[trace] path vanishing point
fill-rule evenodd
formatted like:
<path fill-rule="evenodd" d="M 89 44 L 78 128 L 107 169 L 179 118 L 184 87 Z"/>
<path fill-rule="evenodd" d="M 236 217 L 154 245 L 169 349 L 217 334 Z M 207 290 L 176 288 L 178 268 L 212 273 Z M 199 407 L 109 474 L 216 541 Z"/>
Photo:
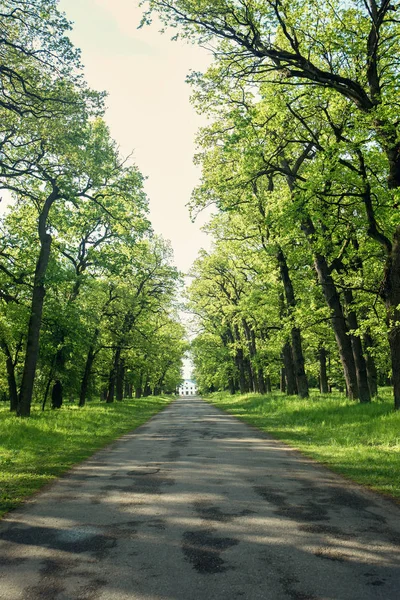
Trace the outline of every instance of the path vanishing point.
<path fill-rule="evenodd" d="M 388 500 L 349 483 L 282 444 L 210 406 L 202 400 L 184 398 L 174 402 L 146 424 L 93 456 L 30 500 L 20 509 L 9 513 L 0 526 L 0 600 L 378 600 L 400 600 L 400 508 Z"/>

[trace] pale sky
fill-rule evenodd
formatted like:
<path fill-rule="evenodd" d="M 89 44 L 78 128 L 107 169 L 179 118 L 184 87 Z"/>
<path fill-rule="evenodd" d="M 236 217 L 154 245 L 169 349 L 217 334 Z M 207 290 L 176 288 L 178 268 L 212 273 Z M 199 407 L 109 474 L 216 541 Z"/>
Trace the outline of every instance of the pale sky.
<path fill-rule="evenodd" d="M 208 247 L 210 242 L 200 230 L 201 221 L 191 224 L 186 206 L 200 173 L 192 161 L 195 150 L 194 141 L 197 129 L 206 122 L 196 114 L 189 101 L 190 88 L 184 79 L 191 69 L 198 71 L 205 70 L 210 60 L 205 50 L 196 46 L 170 40 L 171 35 L 159 33 L 158 24 L 138 30 L 142 12 L 138 0 L 61 0 L 60 7 L 75 24 L 70 36 L 75 46 L 81 48 L 86 78 L 91 88 L 108 91 L 106 121 L 124 156 L 133 151 L 133 160 L 144 175 L 148 177 L 145 188 L 150 200 L 151 221 L 155 231 L 171 241 L 174 252 L 176 267 L 187 273 L 201 246 Z"/>
<path fill-rule="evenodd" d="M 179 270 L 186 274 L 202 246 L 209 249 L 210 241 L 200 228 L 208 216 L 199 217 L 195 224 L 191 223 L 186 205 L 201 173 L 193 164 L 196 131 L 207 121 L 196 113 L 189 100 L 191 90 L 185 79 L 191 70 L 204 72 L 211 60 L 205 49 L 170 40 L 172 33 L 161 34 L 157 23 L 138 30 L 143 8 L 138 8 L 139 0 L 60 0 L 59 6 L 74 24 L 70 37 L 75 46 L 81 48 L 86 80 L 93 89 L 108 91 L 107 107 L 105 119 L 124 156 L 132 153 L 132 159 L 146 179 L 145 189 L 150 201 L 150 217 L 154 230 L 170 241 L 174 252 L 174 261 Z M 3 192 L 3 200 L 0 206 L 0 212 L 5 210 L 10 196 Z M 191 364 L 185 360 L 184 377 L 190 377 Z"/>
<path fill-rule="evenodd" d="M 150 217 L 155 231 L 171 241 L 176 267 L 186 273 L 195 259 L 200 248 L 209 247 L 210 242 L 200 228 L 206 217 L 191 223 L 186 205 L 201 173 L 192 163 L 195 147 L 195 136 L 198 129 L 206 121 L 196 114 L 189 101 L 190 87 L 184 81 L 190 70 L 204 71 L 211 60 L 204 49 L 171 40 L 171 34 L 160 34 L 158 24 L 138 30 L 142 12 L 138 0 L 60 0 L 60 7 L 75 24 L 70 36 L 73 44 L 81 49 L 86 79 L 92 88 L 108 91 L 106 121 L 124 156 L 133 151 L 133 159 L 141 172 L 148 177 L 145 186 L 150 202 Z M 190 377 L 192 366 L 190 360 L 184 360 L 184 377 Z"/>

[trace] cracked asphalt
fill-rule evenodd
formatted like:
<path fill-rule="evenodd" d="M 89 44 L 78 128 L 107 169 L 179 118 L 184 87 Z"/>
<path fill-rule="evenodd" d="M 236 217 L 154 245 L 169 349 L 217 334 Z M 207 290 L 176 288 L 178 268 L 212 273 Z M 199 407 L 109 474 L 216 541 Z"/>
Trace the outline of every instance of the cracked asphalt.
<path fill-rule="evenodd" d="M 30 500 L 20 509 L 9 513 L 0 526 L 0 600 L 234 600 L 398 600 L 400 596 L 400 507 L 335 475 L 282 444 L 210 406 L 202 400 L 182 398 L 176 401 L 143 426 L 93 456 Z"/>

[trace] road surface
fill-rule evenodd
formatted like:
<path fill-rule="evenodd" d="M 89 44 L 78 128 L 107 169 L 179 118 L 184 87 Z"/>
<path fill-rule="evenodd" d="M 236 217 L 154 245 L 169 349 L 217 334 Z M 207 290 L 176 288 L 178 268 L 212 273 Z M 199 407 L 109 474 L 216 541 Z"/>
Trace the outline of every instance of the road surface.
<path fill-rule="evenodd" d="M 280 443 L 222 413 L 201 400 L 184 398 L 176 401 L 146 424 L 93 456 L 25 504 L 23 508 L 10 513 L 0 526 L 0 599 L 5 600 L 309 600 L 400 600 L 400 508 L 385 499 L 352 485 Z"/>

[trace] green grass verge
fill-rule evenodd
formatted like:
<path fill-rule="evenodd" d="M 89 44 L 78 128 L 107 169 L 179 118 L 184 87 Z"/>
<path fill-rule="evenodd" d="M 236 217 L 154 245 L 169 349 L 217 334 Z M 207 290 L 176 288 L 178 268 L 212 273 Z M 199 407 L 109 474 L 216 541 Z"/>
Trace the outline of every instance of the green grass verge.
<path fill-rule="evenodd" d="M 276 437 L 348 478 L 392 497 L 400 502 L 400 411 L 394 412 L 391 391 L 387 389 L 381 391 L 377 400 L 370 404 L 364 405 L 347 400 L 342 394 L 322 395 L 313 391 L 310 398 L 305 400 L 276 393 L 263 396 L 253 395 L 232 396 L 220 393 L 214 394 L 206 399 L 217 407 Z"/>
<path fill-rule="evenodd" d="M 121 435 L 138 427 L 170 403 L 171 398 L 150 397 L 138 400 L 132 400 L 110 404 L 92 402 L 84 408 L 73 406 L 64 406 L 60 410 L 41 412 L 37 408 L 29 419 L 20 419 L 10 414 L 7 406 L 0 406 L 0 516 L 17 506 L 25 499 L 44 485 L 61 474 L 73 465 L 83 460 Z"/>

